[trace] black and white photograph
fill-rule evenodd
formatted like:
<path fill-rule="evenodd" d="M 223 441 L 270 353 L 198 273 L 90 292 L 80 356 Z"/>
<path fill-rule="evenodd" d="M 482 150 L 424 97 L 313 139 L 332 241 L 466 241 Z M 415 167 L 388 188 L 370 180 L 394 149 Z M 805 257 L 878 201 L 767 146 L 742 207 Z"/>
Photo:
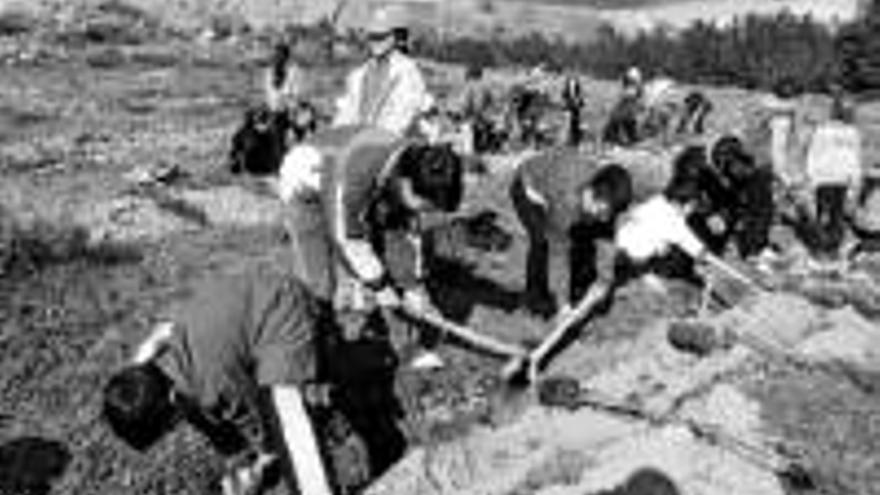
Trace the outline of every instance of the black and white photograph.
<path fill-rule="evenodd" d="M 0 495 L 880 495 L 880 0 L 0 0 Z"/>

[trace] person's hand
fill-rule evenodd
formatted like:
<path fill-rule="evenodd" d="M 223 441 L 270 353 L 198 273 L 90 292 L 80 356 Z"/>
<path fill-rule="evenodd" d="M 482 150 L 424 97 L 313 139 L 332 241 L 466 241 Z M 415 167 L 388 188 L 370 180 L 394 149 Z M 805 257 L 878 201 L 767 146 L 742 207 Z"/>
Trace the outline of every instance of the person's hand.
<path fill-rule="evenodd" d="M 153 358 L 159 351 L 168 339 L 172 335 L 175 323 L 166 321 L 160 323 L 155 326 L 150 335 L 144 342 L 139 345 L 132 358 L 132 362 L 136 364 L 144 364 Z"/>
<path fill-rule="evenodd" d="M 418 289 L 409 289 L 404 292 L 402 304 L 406 310 L 416 314 L 423 314 L 429 312 L 433 308 L 428 295 L 424 290 Z"/>
<path fill-rule="evenodd" d="M 385 287 L 374 293 L 376 304 L 384 308 L 394 308 L 399 307 L 402 303 L 401 299 L 393 288 L 389 287 Z"/>
<path fill-rule="evenodd" d="M 266 473 L 270 466 L 277 460 L 277 456 L 261 452 L 253 462 L 245 463 L 238 463 L 231 466 L 221 480 L 221 486 L 223 495 L 257 495 L 261 490 Z"/>
<path fill-rule="evenodd" d="M 713 235 L 720 235 L 724 233 L 727 227 L 725 220 L 721 216 L 717 214 L 713 214 L 706 219 L 706 225 Z"/>
<path fill-rule="evenodd" d="M 349 312 L 360 313 L 367 312 L 370 308 L 370 302 L 372 299 L 371 291 L 359 280 L 347 277 L 340 280 L 334 294 L 333 307 L 338 312 Z"/>

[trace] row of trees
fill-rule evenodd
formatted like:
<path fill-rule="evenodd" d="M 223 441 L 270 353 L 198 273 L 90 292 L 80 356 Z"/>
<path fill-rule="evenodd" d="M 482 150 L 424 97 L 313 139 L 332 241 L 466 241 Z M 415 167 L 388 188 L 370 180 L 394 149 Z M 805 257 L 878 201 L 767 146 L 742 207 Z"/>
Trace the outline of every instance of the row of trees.
<path fill-rule="evenodd" d="M 837 84 L 859 93 L 880 89 L 880 0 L 875 0 L 859 20 L 835 29 L 806 17 L 783 13 L 771 17 L 750 15 L 722 27 L 699 21 L 685 30 L 674 33 L 659 28 L 633 37 L 624 36 L 608 26 L 601 28 L 592 43 L 574 44 L 536 34 L 518 38 L 442 38 L 430 34 L 417 37 L 413 46 L 415 53 L 445 61 L 482 66 L 524 65 L 531 66 L 540 64 L 559 69 L 574 69 L 605 77 L 618 77 L 628 66 L 635 65 L 654 73 L 663 73 L 684 81 L 699 83 L 730 84 L 751 88 L 769 88 L 782 78 L 794 81 L 804 90 L 823 91 Z"/>

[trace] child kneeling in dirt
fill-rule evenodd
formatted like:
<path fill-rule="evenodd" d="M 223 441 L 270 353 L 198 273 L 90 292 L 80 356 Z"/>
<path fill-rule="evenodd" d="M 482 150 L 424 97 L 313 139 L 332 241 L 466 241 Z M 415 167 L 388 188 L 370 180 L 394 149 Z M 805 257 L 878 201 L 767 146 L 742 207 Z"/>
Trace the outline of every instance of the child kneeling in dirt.
<path fill-rule="evenodd" d="M 316 337 L 319 332 L 315 300 L 301 283 L 270 268 L 259 267 L 205 285 L 171 323 L 159 325 L 138 350 L 132 363 L 114 375 L 104 389 L 104 417 L 115 434 L 137 450 L 144 451 L 153 445 L 182 418 L 204 433 L 215 448 L 234 462 L 222 483 L 225 494 L 257 493 L 269 468 L 277 467 L 292 487 L 295 483 L 302 494 L 321 495 L 332 493 L 313 428 L 306 410 L 306 395 L 316 378 Z"/>

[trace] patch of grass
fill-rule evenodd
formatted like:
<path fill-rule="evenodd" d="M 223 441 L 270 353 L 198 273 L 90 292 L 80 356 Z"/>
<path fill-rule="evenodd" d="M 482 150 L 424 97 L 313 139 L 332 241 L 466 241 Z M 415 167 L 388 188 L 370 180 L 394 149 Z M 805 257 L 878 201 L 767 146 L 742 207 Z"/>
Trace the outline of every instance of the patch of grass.
<path fill-rule="evenodd" d="M 32 32 L 36 27 L 38 22 L 37 19 L 25 12 L 11 10 L 0 14 L 0 37 L 9 37 L 22 35 Z"/>
<path fill-rule="evenodd" d="M 112 243 L 91 243 L 89 237 L 89 232 L 81 226 L 56 224 L 41 220 L 36 220 L 24 225 L 0 209 L 0 275 L 15 275 L 37 271 L 49 266 L 74 262 L 84 262 L 90 265 L 113 265 L 138 262 L 141 258 L 140 250 L 135 246 Z"/>
<path fill-rule="evenodd" d="M 129 63 L 129 59 L 123 51 L 116 47 L 107 47 L 88 53 L 85 58 L 85 61 L 88 66 L 97 69 L 112 69 L 124 66 Z"/>
<path fill-rule="evenodd" d="M 142 68 L 153 69 L 160 69 L 174 67 L 181 64 L 183 57 L 178 53 L 171 51 L 164 51 L 156 50 L 142 51 L 138 50 L 130 53 L 130 63 L 135 64 Z"/>

